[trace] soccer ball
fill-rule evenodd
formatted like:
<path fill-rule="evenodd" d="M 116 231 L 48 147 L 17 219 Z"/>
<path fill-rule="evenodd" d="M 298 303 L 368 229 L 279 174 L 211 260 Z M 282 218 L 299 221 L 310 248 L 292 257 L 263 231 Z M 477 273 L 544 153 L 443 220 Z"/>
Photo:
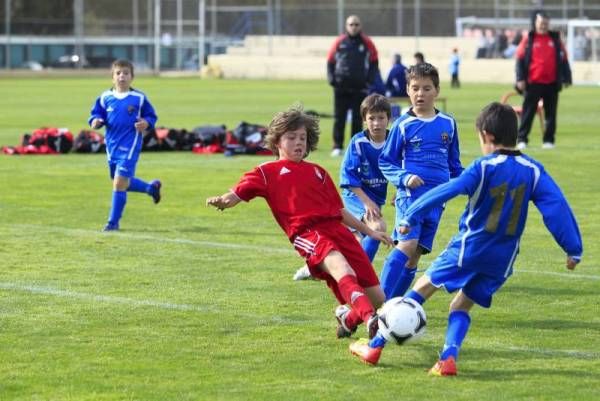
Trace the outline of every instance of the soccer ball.
<path fill-rule="evenodd" d="M 397 297 L 389 300 L 384 304 L 379 313 L 379 331 L 387 341 L 396 344 L 401 345 L 413 342 L 423 337 L 426 331 L 426 315 L 424 310 L 420 304 L 412 299 L 401 297 Z"/>

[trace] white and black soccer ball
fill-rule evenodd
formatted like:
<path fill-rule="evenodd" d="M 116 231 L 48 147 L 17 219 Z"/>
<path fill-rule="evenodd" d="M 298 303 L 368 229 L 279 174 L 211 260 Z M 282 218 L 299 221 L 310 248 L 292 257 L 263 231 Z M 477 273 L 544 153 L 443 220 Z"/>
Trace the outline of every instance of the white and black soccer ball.
<path fill-rule="evenodd" d="M 422 306 L 411 298 L 397 297 L 389 300 L 383 305 L 379 313 L 379 331 L 387 341 L 396 344 L 401 345 L 413 342 L 423 337 L 426 331 L 426 315 Z"/>

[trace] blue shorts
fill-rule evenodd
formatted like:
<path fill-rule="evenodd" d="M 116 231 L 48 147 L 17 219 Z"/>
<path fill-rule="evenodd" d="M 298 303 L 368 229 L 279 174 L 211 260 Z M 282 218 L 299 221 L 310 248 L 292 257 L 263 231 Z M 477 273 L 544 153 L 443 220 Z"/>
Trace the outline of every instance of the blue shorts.
<path fill-rule="evenodd" d="M 422 249 L 422 254 L 427 254 L 431 252 L 434 238 L 444 209 L 443 207 L 436 207 L 430 210 L 426 215 L 421 218 L 417 224 L 412 225 L 409 233 L 405 234 L 400 234 L 397 230 L 399 222 L 403 219 L 405 212 L 415 199 L 412 198 L 402 197 L 395 200 L 396 213 L 394 229 L 392 233 L 392 238 L 396 241 L 405 241 L 417 239 L 419 247 Z"/>
<path fill-rule="evenodd" d="M 126 178 L 131 178 L 135 176 L 135 172 L 136 168 L 137 160 L 129 159 L 131 160 L 116 160 L 108 162 L 109 168 L 110 178 L 114 179 L 115 175 Z"/>
<path fill-rule="evenodd" d="M 457 254 L 452 251 L 446 250 L 436 258 L 430 267 L 426 270 L 425 274 L 434 286 L 439 288 L 443 286 L 449 293 L 462 289 L 463 293 L 477 304 L 485 308 L 490 308 L 493 296 L 504 283 L 507 279 L 502 276 L 493 276 L 470 269 L 457 266 Z"/>

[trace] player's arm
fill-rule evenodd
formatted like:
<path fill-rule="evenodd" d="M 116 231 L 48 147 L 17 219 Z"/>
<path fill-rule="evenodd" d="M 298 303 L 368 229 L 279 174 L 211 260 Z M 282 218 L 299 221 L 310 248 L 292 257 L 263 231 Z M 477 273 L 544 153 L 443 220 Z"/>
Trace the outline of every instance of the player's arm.
<path fill-rule="evenodd" d="M 360 157 L 354 145 L 354 141 L 352 140 L 345 153 L 340 170 L 340 187 L 345 188 L 353 192 L 361 201 L 365 207 L 367 218 L 380 217 L 381 213 L 378 205 L 370 199 L 368 195 L 364 191 L 361 186 L 362 183 L 359 171 L 361 163 Z"/>
<path fill-rule="evenodd" d="M 143 131 L 150 128 L 154 128 L 158 119 L 156 112 L 149 100 L 145 96 L 140 112 L 140 116 L 136 123 L 136 128 L 139 131 Z M 141 124 L 138 128 L 138 123 Z"/>
<path fill-rule="evenodd" d="M 354 229 L 364 234 L 384 243 L 388 246 L 393 246 L 393 241 L 391 237 L 386 233 L 373 230 L 366 225 L 355 217 L 349 212 L 345 209 L 341 209 L 342 215 L 342 222 L 349 227 Z"/>
<path fill-rule="evenodd" d="M 473 193 L 479 181 L 476 168 L 470 168 L 458 177 L 436 187 L 428 191 L 413 202 L 407 210 L 398 225 L 398 230 L 401 234 L 405 234 L 409 232 L 411 226 L 418 220 L 418 216 L 423 215 L 436 206 L 440 206 L 459 195 L 469 195 Z"/>
<path fill-rule="evenodd" d="M 221 211 L 225 209 L 234 207 L 242 201 L 234 192 L 228 192 L 220 196 L 210 197 L 206 199 L 206 206 L 212 206 Z"/>
<path fill-rule="evenodd" d="M 515 56 L 516 60 L 516 87 L 519 92 L 523 92 L 526 87 L 526 82 L 525 78 L 527 75 L 527 68 L 525 62 L 525 52 L 528 41 L 528 35 L 524 35 L 522 39 L 517 48 Z"/>
<path fill-rule="evenodd" d="M 537 184 L 532 194 L 532 200 L 542 215 L 544 223 L 553 236 L 555 240 L 567 255 L 566 267 L 572 271 L 581 259 L 583 251 L 582 238 L 574 215 L 566 199 L 558 186 L 550 176 L 543 170 Z"/>
<path fill-rule="evenodd" d="M 363 204 L 365 208 L 365 214 L 367 219 L 380 218 L 381 216 L 381 211 L 379 206 L 366 194 L 362 188 L 358 187 L 349 187 L 350 190 L 360 199 Z"/>
<path fill-rule="evenodd" d="M 454 135 L 449 147 L 448 158 L 448 163 L 450 175 L 451 179 L 452 178 L 458 177 L 462 172 L 464 170 L 460 161 L 459 139 L 458 134 L 458 129 L 455 121 L 453 121 Z"/>
<path fill-rule="evenodd" d="M 92 129 L 98 129 L 102 127 L 105 123 L 106 119 L 106 111 L 101 102 L 101 98 L 99 96 L 95 102 L 90 113 L 90 117 L 88 119 L 88 123 Z"/>
<path fill-rule="evenodd" d="M 385 144 L 379 158 L 379 168 L 386 179 L 391 183 L 398 188 L 415 188 L 418 184 L 422 185 L 422 180 L 417 176 L 408 172 L 403 166 L 402 158 L 404 135 L 401 131 L 398 124 L 394 124 L 391 129 Z"/>

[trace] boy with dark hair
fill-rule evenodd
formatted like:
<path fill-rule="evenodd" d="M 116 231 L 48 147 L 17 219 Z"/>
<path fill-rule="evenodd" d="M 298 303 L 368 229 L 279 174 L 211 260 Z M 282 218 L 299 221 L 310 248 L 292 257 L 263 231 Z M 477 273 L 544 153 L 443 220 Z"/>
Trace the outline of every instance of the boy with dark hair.
<path fill-rule="evenodd" d="M 144 93 L 132 88 L 131 83 L 134 77 L 134 68 L 132 63 L 127 60 L 115 60 L 111 68 L 113 87 L 100 95 L 93 106 L 88 122 L 93 129 L 97 129 L 106 126 L 105 140 L 110 176 L 113 182 L 112 204 L 109 215 L 108 221 L 103 231 L 112 231 L 119 230 L 119 221 L 122 215 L 127 199 L 127 192 L 141 192 L 150 195 L 155 203 L 159 203 L 161 198 L 161 183 L 158 179 L 148 183 L 141 180 L 135 176 L 136 165 L 142 148 L 142 133 L 146 130 L 154 127 L 157 117 L 153 107 Z"/>
<path fill-rule="evenodd" d="M 437 69 L 428 62 L 409 67 L 407 88 L 412 105 L 408 111 L 395 121 L 379 159 L 379 166 L 386 179 L 397 187 L 395 204 L 396 208 L 396 220 L 395 229 L 392 236 L 396 242 L 396 246 L 389 254 L 384 264 L 381 275 L 381 284 L 387 299 L 403 295 L 413 282 L 420 256 L 431 252 L 433 241 L 443 210 L 442 206 L 435 208 L 422 217 L 409 234 L 398 233 L 398 224 L 407 208 L 426 191 L 459 175 L 462 170 L 456 121 L 451 117 L 435 108 L 435 100 L 439 93 L 439 77 Z"/>
<path fill-rule="evenodd" d="M 338 321 L 337 338 L 350 336 L 361 322 L 366 322 L 370 338 L 377 332 L 377 316 L 374 310 L 383 303 L 384 297 L 376 274 L 367 256 L 346 226 L 350 227 L 387 244 L 391 244 L 391 239 L 386 233 L 374 231 L 345 210 L 336 188 L 330 176 L 323 168 L 304 159 L 317 145 L 319 130 L 317 118 L 307 114 L 300 108 L 292 108 L 275 115 L 269 126 L 266 138 L 267 145 L 279 160 L 264 163 L 244 175 L 235 187 L 223 195 L 208 198 L 205 203 L 220 210 L 233 207 L 242 201 L 249 201 L 257 196 L 265 198 L 276 220 L 298 252 L 305 260 L 312 276 L 324 280 L 332 291 L 341 305 L 348 304 L 352 307 L 343 317 L 337 316 Z"/>
<path fill-rule="evenodd" d="M 438 362 L 429 371 L 430 375 L 449 376 L 457 374 L 456 362 L 460 348 L 471 324 L 469 311 L 476 304 L 488 309 L 491 305 L 493 296 L 511 275 L 528 214 L 528 204 L 531 200 L 541 213 L 546 226 L 566 254 L 566 267 L 572 271 L 580 261 L 583 250 L 582 241 L 578 226 L 567 201 L 556 184 L 540 163 L 515 149 L 517 142 L 517 117 L 511 106 L 494 102 L 484 108 L 477 119 L 476 124 L 483 156 L 472 163 L 459 177 L 428 192 L 411 205 L 406 211 L 400 225 L 400 232 L 408 232 L 427 211 L 459 195 L 467 195 L 469 199 L 459 223 L 459 231 L 406 296 L 422 304 L 443 286 L 450 293 L 459 290 L 450 305 L 445 343 Z M 378 334 L 368 345 L 363 342 L 351 345 L 352 352 L 368 363 L 377 364 L 385 340 Z"/>

